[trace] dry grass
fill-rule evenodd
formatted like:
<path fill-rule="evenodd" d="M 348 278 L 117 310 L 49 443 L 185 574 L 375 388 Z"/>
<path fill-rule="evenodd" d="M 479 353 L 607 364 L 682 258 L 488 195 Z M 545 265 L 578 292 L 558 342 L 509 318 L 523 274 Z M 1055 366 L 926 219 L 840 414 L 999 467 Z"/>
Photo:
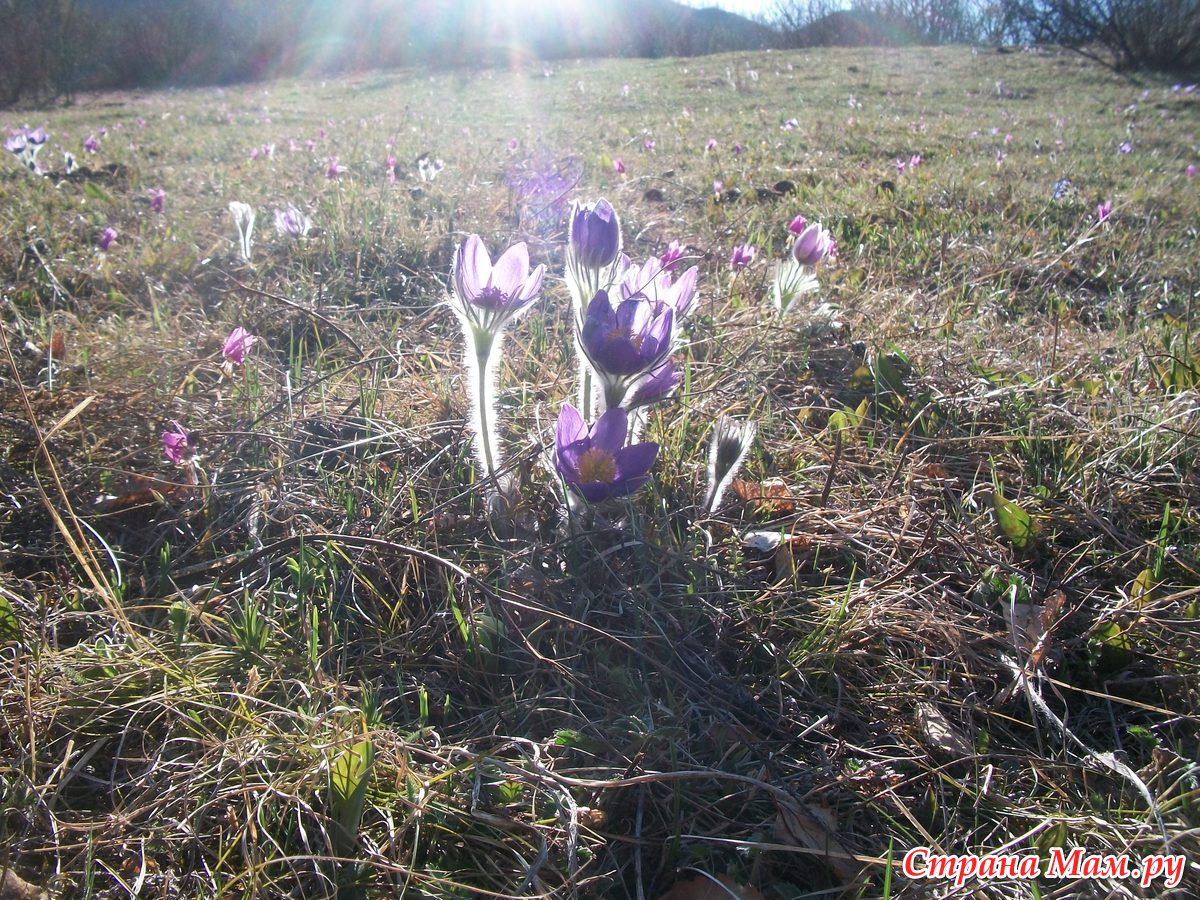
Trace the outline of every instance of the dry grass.
<path fill-rule="evenodd" d="M 700 871 L 756 887 L 765 896 L 1163 896 L 1128 879 L 951 884 L 905 880 L 897 862 L 911 846 L 966 852 L 1182 853 L 1190 860 L 1178 897 L 1197 893 L 1197 460 L 1200 424 L 1195 324 L 1198 189 L 1182 172 L 1197 156 L 1200 99 L 1162 84 L 1122 82 L 1069 56 L 940 49 L 858 56 L 835 51 L 637 63 L 570 63 L 554 73 L 398 74 L 89 100 L 74 108 L 24 115 L 70 145 L 108 125 L 89 178 L 36 180 L 13 168 L 0 181 L 5 210 L 0 496 L 0 864 L 66 897 L 658 896 Z M 516 238 L 561 275 L 563 226 L 539 198 L 522 204 L 507 182 L 536 168 L 569 196 L 611 198 L 637 259 L 681 238 L 700 260 L 702 301 L 689 327 L 687 389 L 648 426 L 663 447 L 654 483 L 606 521 L 570 528 L 540 457 L 559 403 L 573 394 L 566 288 L 551 279 L 541 308 L 512 334 L 502 374 L 502 428 L 522 503 L 491 523 L 473 474 L 457 329 L 441 301 L 455 243 L 475 230 L 495 249 Z M 821 279 L 844 324 L 829 327 L 805 307 L 780 321 L 769 307 L 769 268 L 797 211 L 834 228 L 842 257 Z M 707 428 L 725 410 L 759 423 L 743 492 L 708 519 L 699 515 Z M 163 461 L 158 434 L 172 418 L 200 435 L 200 479 Z M 260 209 L 253 268 L 235 260 L 227 203 L 240 198 Z M 321 231 L 298 245 L 274 238 L 269 211 L 290 201 L 306 207 Z M 262 337 L 244 372 L 222 373 L 219 344 L 235 323 Z M 383 178 L 389 151 L 406 164 L 428 150 L 448 163 L 436 182 Z M 761 260 L 731 282 L 728 251 L 748 239 Z M 67 354 L 49 371 L 42 353 L 58 332 Z M 145 191 L 166 188 L 167 214 L 150 213 Z M 104 257 L 93 243 L 110 223 L 121 235 Z M 892 160 L 920 152 L 922 167 L 897 175 Z M 274 159 L 249 161 L 249 147 L 275 141 Z M 331 155 L 350 168 L 339 182 L 323 177 Z M 1097 226 L 1094 205 L 1113 198 L 1113 219 Z M 769 502 L 754 495 L 768 478 L 784 485 Z M 711 200 L 714 178 L 741 196 Z M 795 194 L 757 196 L 784 178 Z"/>

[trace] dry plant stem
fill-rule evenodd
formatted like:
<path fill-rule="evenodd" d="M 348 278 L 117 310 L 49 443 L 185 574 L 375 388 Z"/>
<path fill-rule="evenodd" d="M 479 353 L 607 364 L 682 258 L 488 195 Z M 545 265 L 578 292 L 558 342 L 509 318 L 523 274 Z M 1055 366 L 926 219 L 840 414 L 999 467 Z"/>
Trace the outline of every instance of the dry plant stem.
<path fill-rule="evenodd" d="M 7 329 L 0 328 L 0 333 L 3 337 L 5 353 L 28 421 L 37 439 L 38 451 L 46 463 L 59 498 L 67 512 L 67 518 L 74 527 L 69 527 L 46 491 L 39 476 L 37 482 L 43 504 L 69 549 L 108 611 L 121 626 L 126 638 L 135 646 L 142 646 L 144 641 L 129 621 L 121 605 L 101 570 L 101 565 L 92 548 L 90 541 L 72 507 L 61 479 L 56 462 L 49 448 L 20 376 L 20 372 L 13 355 Z"/>

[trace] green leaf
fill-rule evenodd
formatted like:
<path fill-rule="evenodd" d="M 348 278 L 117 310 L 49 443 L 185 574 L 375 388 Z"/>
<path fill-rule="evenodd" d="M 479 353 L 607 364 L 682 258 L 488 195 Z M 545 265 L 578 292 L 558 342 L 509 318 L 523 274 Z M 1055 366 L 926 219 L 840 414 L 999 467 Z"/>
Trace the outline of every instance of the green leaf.
<path fill-rule="evenodd" d="M 1129 595 L 1134 607 L 1140 609 L 1150 603 L 1154 598 L 1156 583 L 1151 569 L 1143 569 L 1136 577 L 1129 587 Z"/>
<path fill-rule="evenodd" d="M 20 637 L 19 621 L 9 599 L 5 595 L 0 595 L 0 643 L 5 643 L 11 641 L 18 641 Z"/>
<path fill-rule="evenodd" d="M 332 832 L 335 853 L 349 852 L 354 846 L 366 800 L 370 772 L 374 761 L 374 748 L 370 739 L 365 739 L 337 755 L 330 768 L 330 804 L 334 825 Z"/>
<path fill-rule="evenodd" d="M 112 203 L 112 198 L 102 187 L 92 182 L 88 181 L 84 183 L 84 190 L 87 196 L 92 199 L 102 201 L 108 203 Z"/>
<path fill-rule="evenodd" d="M 1014 502 L 1008 500 L 997 493 L 994 498 L 997 517 L 1001 529 L 1017 549 L 1024 549 L 1031 544 L 1037 533 L 1037 525 L 1029 514 Z"/>
<path fill-rule="evenodd" d="M 1095 666 L 1099 673 L 1105 675 L 1110 674 L 1126 667 L 1133 661 L 1133 645 L 1127 630 L 1114 621 L 1099 623 L 1092 635 L 1092 647 Z"/>

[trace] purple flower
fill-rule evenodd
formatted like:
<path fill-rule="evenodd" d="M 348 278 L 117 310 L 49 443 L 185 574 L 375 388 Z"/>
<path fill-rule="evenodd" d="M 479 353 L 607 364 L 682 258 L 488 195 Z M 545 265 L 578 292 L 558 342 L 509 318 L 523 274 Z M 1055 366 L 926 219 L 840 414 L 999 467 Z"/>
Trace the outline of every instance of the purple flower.
<path fill-rule="evenodd" d="M 659 256 L 659 260 L 662 270 L 666 272 L 673 271 L 680 259 L 682 259 L 685 253 L 685 247 L 678 241 L 671 241 L 666 250 Z"/>
<path fill-rule="evenodd" d="M 170 462 L 175 465 L 181 465 L 190 454 L 192 447 L 190 443 L 188 434 L 177 421 L 172 420 L 171 424 L 174 426 L 175 431 L 165 431 L 161 433 L 161 437 L 164 453 Z"/>
<path fill-rule="evenodd" d="M 508 148 L 510 152 L 516 152 L 519 147 L 519 140 L 515 137 L 511 137 L 508 142 Z"/>
<path fill-rule="evenodd" d="M 82 144 L 84 150 L 90 153 L 96 153 L 99 149 L 99 142 L 95 135 L 89 135 Z"/>
<path fill-rule="evenodd" d="M 1097 205 L 1097 212 L 1098 222 L 1104 223 L 1110 215 L 1112 210 L 1112 202 L 1109 200 L 1104 200 Z"/>
<path fill-rule="evenodd" d="M 1132 152 L 1133 148 L 1132 144 L 1128 141 L 1125 141 L 1120 144 L 1119 148 L 1119 152 L 1123 154 L 1128 154 Z"/>
<path fill-rule="evenodd" d="M 1004 140 L 1004 144 L 1011 144 L 1014 138 L 1011 133 L 1006 133 Z"/>
<path fill-rule="evenodd" d="M 331 180 L 337 180 L 347 169 L 340 164 L 337 157 L 331 157 L 327 168 L 326 177 Z"/>
<path fill-rule="evenodd" d="M 718 144 L 715 138 L 709 138 L 706 143 L 705 148 L 706 152 L 711 152 L 717 150 Z"/>
<path fill-rule="evenodd" d="M 575 407 L 566 402 L 561 410 L 556 429 L 555 461 L 557 470 L 570 489 L 589 502 L 594 503 L 631 494 L 649 480 L 649 471 L 658 456 L 659 444 L 643 443 L 627 446 L 628 416 L 624 409 L 610 408 L 590 429 Z"/>
<path fill-rule="evenodd" d="M 623 161 L 619 158 L 613 160 L 613 166 L 615 174 L 624 174 L 626 170 L 625 166 Z"/>
<path fill-rule="evenodd" d="M 922 162 L 922 158 L 920 154 L 913 154 L 910 159 L 909 164 L 910 168 L 913 169 L 917 168 Z"/>
<path fill-rule="evenodd" d="M 5 149 L 16 155 L 20 155 L 24 153 L 28 145 L 28 141 L 23 133 L 18 133 L 11 136 L 5 140 L 4 145 Z"/>
<path fill-rule="evenodd" d="M 634 387 L 628 407 L 636 407 L 646 405 L 664 400 L 670 396 L 682 381 L 682 373 L 677 365 L 669 360 L 648 374 Z"/>
<path fill-rule="evenodd" d="M 661 258 L 651 257 L 640 267 L 630 266 L 626 271 L 620 285 L 620 294 L 624 301 L 642 294 L 656 304 L 664 304 L 672 308 L 677 319 L 687 313 L 696 298 L 696 284 L 698 277 L 698 266 L 692 266 L 677 280 L 673 282 L 666 265 Z"/>
<path fill-rule="evenodd" d="M 158 214 L 163 213 L 165 209 L 166 195 L 165 189 L 149 189 L 150 205 L 151 211 Z"/>
<path fill-rule="evenodd" d="M 650 138 L 646 138 L 643 145 L 646 152 L 654 152 L 656 145 L 656 141 Z"/>
<path fill-rule="evenodd" d="M 588 305 L 580 337 L 582 347 L 592 365 L 604 381 L 613 378 L 623 379 L 648 373 L 662 364 L 671 350 L 672 328 L 674 310 L 667 304 L 654 302 L 643 294 L 635 295 L 613 306 L 606 291 L 597 292 Z"/>
<path fill-rule="evenodd" d="M 895 166 L 898 174 L 902 174 L 906 165 L 905 161 L 896 158 L 895 162 Z"/>
<path fill-rule="evenodd" d="M 734 246 L 730 259 L 730 266 L 732 270 L 736 272 L 747 267 L 752 262 L 756 255 L 756 250 L 752 245 L 746 244 Z"/>
<path fill-rule="evenodd" d="M 613 264 L 620 250 L 621 239 L 619 219 L 611 204 L 602 198 L 591 206 L 576 202 L 572 208 L 569 244 L 568 249 L 574 261 L 582 267 L 595 270 L 603 269 Z"/>
<path fill-rule="evenodd" d="M 456 254 L 452 279 L 454 294 L 458 301 L 457 309 L 472 323 L 493 335 L 506 323 L 523 313 L 540 294 L 546 267 L 540 264 L 531 273 L 527 246 L 523 241 L 512 245 L 493 264 L 489 253 L 480 236 L 472 234 L 463 241 Z"/>
<path fill-rule="evenodd" d="M 743 151 L 743 145 L 739 142 L 735 142 L 732 149 L 735 155 L 740 155 Z"/>
<path fill-rule="evenodd" d="M 799 127 L 799 121 L 795 118 L 790 118 L 784 122 L 782 126 L 783 130 L 794 130 Z"/>
<path fill-rule="evenodd" d="M 1196 176 L 1197 168 L 1195 164 L 1189 164 L 1186 168 L 1185 172 L 1187 178 L 1192 178 Z"/>
<path fill-rule="evenodd" d="M 724 190 L 724 185 L 722 180 L 713 180 L 713 190 L 715 198 L 719 200 L 721 195 Z"/>
<path fill-rule="evenodd" d="M 47 142 L 48 138 L 48 133 L 44 128 L 40 127 L 32 130 L 25 129 L 25 135 L 29 143 L 36 148 L 41 146 Z"/>
<path fill-rule="evenodd" d="M 98 241 L 98 246 L 100 250 L 106 252 L 116 240 L 118 236 L 118 232 L 111 226 L 105 228 Z"/>
<path fill-rule="evenodd" d="M 276 209 L 274 213 L 274 222 L 276 230 L 279 235 L 294 238 L 299 238 L 307 236 L 312 226 L 312 220 L 294 205 L 289 205 L 286 210 Z"/>
<path fill-rule="evenodd" d="M 796 261 L 802 265 L 812 267 L 828 257 L 834 255 L 836 246 L 828 231 L 820 223 L 813 223 L 805 228 L 797 237 L 792 249 L 792 254 Z"/>
<path fill-rule="evenodd" d="M 230 333 L 223 344 L 222 351 L 224 358 L 235 364 L 240 365 L 244 364 L 247 354 L 258 341 L 258 337 L 253 335 L 241 326 L 237 326 Z"/>
<path fill-rule="evenodd" d="M 802 233 L 807 225 L 807 219 L 801 214 L 797 214 L 788 226 L 788 231 L 793 234 L 798 235 Z"/>

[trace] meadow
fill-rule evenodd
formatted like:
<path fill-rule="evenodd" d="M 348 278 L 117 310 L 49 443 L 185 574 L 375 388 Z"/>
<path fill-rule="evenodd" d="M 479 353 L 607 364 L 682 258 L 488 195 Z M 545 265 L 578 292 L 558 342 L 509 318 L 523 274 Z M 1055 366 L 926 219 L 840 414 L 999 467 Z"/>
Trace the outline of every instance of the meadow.
<path fill-rule="evenodd" d="M 475 73 L 410 71 L 80 98 L 69 107 L 0 112 L 6 138 L 45 127 L 37 175 L 8 153 L 0 177 L 0 803 L 0 861 L 15 897 L 447 897 L 790 898 L 826 896 L 1181 897 L 1200 893 L 1200 638 L 1200 349 L 1195 318 L 1200 286 L 1200 91 L 1151 76 L 1118 76 L 1070 53 L 956 48 L 739 54 L 691 59 L 539 63 Z M 619 213 L 625 251 L 637 264 L 679 245 L 699 287 L 673 353 L 683 383 L 648 415 L 643 438 L 660 446 L 649 482 L 625 498 L 567 509 L 552 457 L 561 405 L 576 398 L 572 305 L 563 275 L 569 201 L 605 197 Z M 448 301 L 456 249 L 472 233 L 495 255 L 518 240 L 547 271 L 540 298 L 505 339 L 494 406 L 510 492 L 494 503 L 474 451 L 463 337 Z M 948 854 L 1086 854 L 1183 855 L 1175 888 L 1118 874 L 925 880 L 904 874 L 902 857 L 917 846 Z M 777 311 L 771 283 L 798 214 L 829 229 L 839 250 L 817 268 L 818 288 Z M 737 479 L 714 511 L 704 509 L 709 432 L 722 414 L 758 427 Z M 274 229 L 274 213 L 293 204 L 312 226 L 303 237 Z M 258 222 L 245 253 L 229 203 L 247 203 Z M 235 327 L 257 339 L 250 344 L 222 353 Z M 748 266 L 729 265 L 737 245 L 755 248 Z"/>

